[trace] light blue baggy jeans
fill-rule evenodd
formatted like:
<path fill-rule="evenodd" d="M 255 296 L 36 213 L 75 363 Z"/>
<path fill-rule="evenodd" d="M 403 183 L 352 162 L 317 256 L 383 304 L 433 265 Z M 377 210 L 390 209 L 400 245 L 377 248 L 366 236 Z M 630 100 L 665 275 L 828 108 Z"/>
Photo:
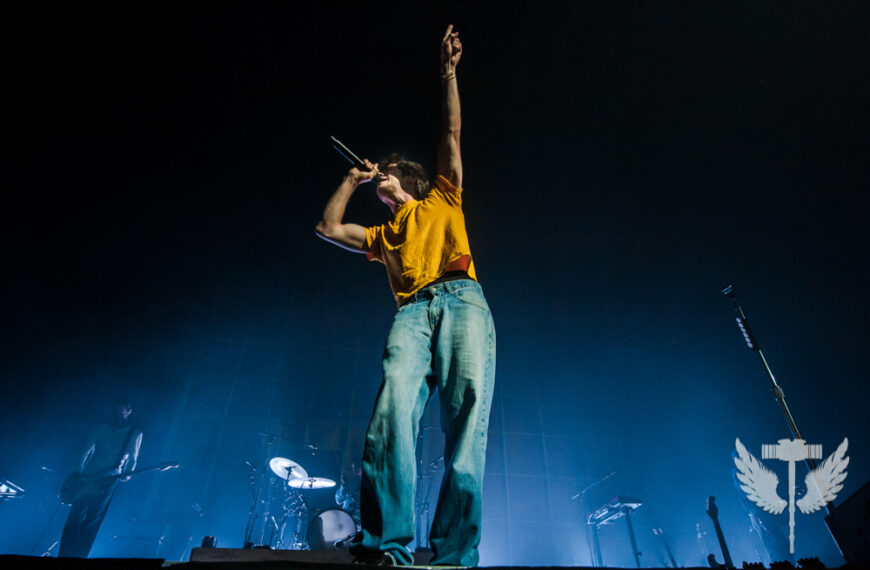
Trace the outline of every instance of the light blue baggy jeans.
<path fill-rule="evenodd" d="M 481 498 L 486 450 L 487 432 L 495 375 L 495 333 L 491 314 L 479 284 L 468 278 L 427 286 L 398 310 L 386 343 L 383 358 L 383 380 L 366 436 L 362 467 L 361 512 L 362 530 L 352 544 L 351 551 L 359 557 L 376 550 L 392 553 L 399 564 L 410 564 L 414 561 L 407 546 L 414 538 L 414 509 L 416 474 L 415 447 L 420 419 L 432 391 L 438 387 L 441 407 L 441 426 L 445 436 L 445 472 L 430 534 L 433 553 L 432 565 L 476 566 L 479 559 L 478 549 L 481 533 Z"/>

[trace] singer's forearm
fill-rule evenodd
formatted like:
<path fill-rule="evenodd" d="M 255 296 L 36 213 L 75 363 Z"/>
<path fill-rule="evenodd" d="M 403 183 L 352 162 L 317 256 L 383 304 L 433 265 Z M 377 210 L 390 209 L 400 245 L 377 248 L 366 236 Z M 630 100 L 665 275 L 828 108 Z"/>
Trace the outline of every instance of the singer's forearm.
<path fill-rule="evenodd" d="M 443 175 L 457 187 L 461 186 L 462 180 L 462 166 L 460 148 L 461 118 L 461 108 L 455 68 L 446 72 L 447 76 L 442 76 L 442 133 L 439 147 L 438 168 L 438 173 Z M 442 72 L 446 71 L 443 66 Z"/>
<path fill-rule="evenodd" d="M 321 222 L 328 225 L 341 223 L 348 203 L 358 184 L 352 175 L 348 174 L 344 178 L 341 183 L 332 195 L 325 206 Z"/>
<path fill-rule="evenodd" d="M 365 232 L 361 225 L 342 223 L 347 204 L 360 181 L 352 175 L 348 174 L 330 198 L 325 207 L 322 218 L 315 228 L 316 233 L 324 239 L 351 251 L 361 251 L 365 243 Z"/>
<path fill-rule="evenodd" d="M 458 86 L 458 81 L 455 69 L 445 73 L 449 79 L 444 79 L 445 74 L 442 74 L 442 129 L 445 134 L 453 134 L 458 141 L 461 125 L 461 110 Z"/>

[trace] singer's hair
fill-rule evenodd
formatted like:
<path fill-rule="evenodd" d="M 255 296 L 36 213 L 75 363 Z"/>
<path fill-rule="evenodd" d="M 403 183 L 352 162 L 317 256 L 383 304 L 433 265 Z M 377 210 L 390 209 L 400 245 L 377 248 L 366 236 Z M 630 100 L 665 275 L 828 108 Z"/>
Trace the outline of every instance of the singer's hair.
<path fill-rule="evenodd" d="M 404 176 L 412 176 L 415 180 L 415 188 L 411 189 L 415 199 L 422 199 L 428 194 L 429 188 L 429 182 L 425 170 L 421 164 L 410 160 L 400 153 L 393 152 L 378 162 L 382 170 L 391 164 L 395 164 Z"/>

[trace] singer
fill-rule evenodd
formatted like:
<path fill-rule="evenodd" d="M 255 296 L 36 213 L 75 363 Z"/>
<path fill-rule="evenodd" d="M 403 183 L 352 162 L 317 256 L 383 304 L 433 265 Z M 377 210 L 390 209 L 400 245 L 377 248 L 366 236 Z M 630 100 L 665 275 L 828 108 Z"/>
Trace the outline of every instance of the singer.
<path fill-rule="evenodd" d="M 384 263 L 398 307 L 383 353 L 383 379 L 366 436 L 362 465 L 361 530 L 350 546 L 358 562 L 376 565 L 410 565 L 414 561 L 407 545 L 414 539 L 415 451 L 419 422 L 430 395 L 437 388 L 440 397 L 442 429 L 446 436 L 445 471 L 429 539 L 434 553 L 430 565 L 477 566 L 481 529 L 481 496 L 488 425 L 495 373 L 495 333 L 490 311 L 476 276 L 462 212 L 462 165 L 460 151 L 461 114 L 456 69 L 462 53 L 462 43 L 450 24 L 441 41 L 442 128 L 435 181 L 430 185 L 421 166 L 394 154 L 382 163 L 383 167 L 365 160 L 365 169 L 352 167 L 328 202 L 315 231 L 329 242 Z M 392 219 L 383 225 L 367 228 L 343 221 L 346 205 L 357 186 L 369 180 L 377 180 L 376 195 L 392 212 Z"/>

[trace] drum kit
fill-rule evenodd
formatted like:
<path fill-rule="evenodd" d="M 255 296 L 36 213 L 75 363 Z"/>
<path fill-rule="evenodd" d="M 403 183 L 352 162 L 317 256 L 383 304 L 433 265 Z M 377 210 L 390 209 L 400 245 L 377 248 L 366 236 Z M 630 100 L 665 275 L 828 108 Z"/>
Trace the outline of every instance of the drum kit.
<path fill-rule="evenodd" d="M 338 485 L 336 481 L 327 477 L 311 476 L 301 464 L 289 458 L 277 456 L 268 460 L 268 469 L 263 470 L 246 539 L 246 546 L 251 547 L 293 550 L 343 549 L 357 533 L 359 528 L 352 511 L 347 509 L 347 492 L 344 484 Z M 263 518 L 258 544 L 254 545 L 251 539 L 256 518 Z M 262 499 L 262 485 L 267 477 L 271 493 Z M 258 504 L 262 506 L 264 512 L 258 517 Z M 338 486 L 337 492 L 331 490 Z"/>
<path fill-rule="evenodd" d="M 338 457 L 340 452 L 336 447 L 320 448 L 316 441 L 299 445 L 278 433 L 262 432 L 264 452 L 259 468 L 250 461 L 244 461 L 250 468 L 253 498 L 244 540 L 244 548 L 265 548 L 287 550 L 345 549 L 359 531 L 359 497 L 362 474 L 361 466 L 356 463 L 347 464 Z M 430 462 L 424 461 L 443 450 L 443 440 L 429 437 L 430 446 L 424 445 L 424 434 L 437 429 L 426 424 L 434 422 L 439 410 L 431 408 L 426 412 L 432 416 L 421 428 L 418 437 L 417 495 L 414 503 L 418 548 L 427 548 L 431 521 L 430 499 L 440 483 L 439 472 L 443 470 L 443 457 Z M 327 473 L 342 472 L 339 480 L 311 475 L 302 462 L 315 472 Z"/>

